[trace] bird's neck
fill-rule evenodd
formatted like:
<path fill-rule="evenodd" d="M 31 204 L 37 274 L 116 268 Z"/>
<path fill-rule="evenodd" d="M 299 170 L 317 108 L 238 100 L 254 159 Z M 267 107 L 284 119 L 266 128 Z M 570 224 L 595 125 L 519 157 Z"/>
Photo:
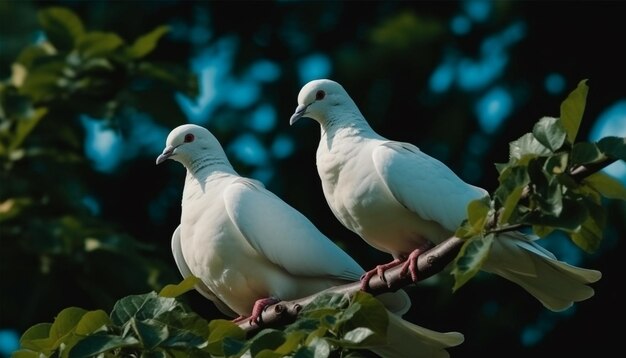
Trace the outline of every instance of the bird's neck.
<path fill-rule="evenodd" d="M 357 107 L 342 111 L 333 111 L 327 114 L 325 120 L 320 121 L 321 127 L 321 133 L 322 137 L 326 137 L 328 139 L 333 139 L 337 134 L 346 135 L 362 136 L 363 134 L 373 132 L 373 131 L 358 109 Z"/>
<path fill-rule="evenodd" d="M 193 159 L 185 165 L 189 175 L 202 182 L 209 176 L 214 173 L 222 173 L 237 174 L 225 156 L 204 155 Z"/>

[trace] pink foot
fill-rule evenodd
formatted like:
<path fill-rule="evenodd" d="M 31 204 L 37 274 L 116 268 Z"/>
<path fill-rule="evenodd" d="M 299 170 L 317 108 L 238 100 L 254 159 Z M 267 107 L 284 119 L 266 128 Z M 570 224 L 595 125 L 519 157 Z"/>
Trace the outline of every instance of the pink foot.
<path fill-rule="evenodd" d="M 375 269 L 368 271 L 360 277 L 361 283 L 361 290 L 365 292 L 369 291 L 369 284 L 368 286 L 369 281 L 374 275 L 378 275 L 381 280 L 386 283 L 386 279 L 384 276 L 384 271 L 399 265 L 403 262 L 399 259 L 394 259 L 393 261 L 386 264 L 381 265 L 377 265 Z"/>
<path fill-rule="evenodd" d="M 254 305 L 251 315 L 249 318 L 249 322 L 251 325 L 254 324 L 260 325 L 262 322 L 261 316 L 263 312 L 266 307 L 275 303 L 280 302 L 278 299 L 271 297 L 265 298 L 257 300 Z"/>
<path fill-rule="evenodd" d="M 248 317 L 243 316 L 239 316 L 231 321 L 234 323 L 238 323 L 246 319 Z"/>
<path fill-rule="evenodd" d="M 413 282 L 417 282 L 418 277 L 417 260 L 420 255 L 429 250 L 433 245 L 429 242 L 411 252 L 407 258 L 404 262 L 399 275 L 404 276 L 408 274 L 406 273 L 410 273 Z"/>

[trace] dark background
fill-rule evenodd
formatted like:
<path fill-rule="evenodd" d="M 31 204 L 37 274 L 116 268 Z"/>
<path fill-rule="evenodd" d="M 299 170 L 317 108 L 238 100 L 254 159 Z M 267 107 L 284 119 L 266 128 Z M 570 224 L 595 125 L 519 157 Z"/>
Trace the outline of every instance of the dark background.
<path fill-rule="evenodd" d="M 216 92 L 209 111 L 190 119 L 209 128 L 220 139 L 238 172 L 264 180 L 267 187 L 310 218 L 321 230 L 345 249 L 366 269 L 391 258 L 375 251 L 338 223 L 325 203 L 314 163 L 319 133 L 318 124 L 305 120 L 290 128 L 287 122 L 297 104 L 297 94 L 310 75 L 331 78 L 343 84 L 376 131 L 388 138 L 410 142 L 448 164 L 465 180 L 490 190 L 497 186 L 497 173 L 492 163 L 508 161 L 508 143 L 530 130 L 541 116 L 558 116 L 560 103 L 581 79 L 589 79 L 590 92 L 579 139 L 586 140 L 598 118 L 613 104 L 626 100 L 624 56 L 626 2 L 482 2 L 478 1 L 412 2 L 329 2 L 57 1 L 1 1 L 0 72 L 5 79 L 19 50 L 37 39 L 36 10 L 58 4 L 76 11 L 89 29 L 116 32 L 129 40 L 159 25 L 168 24 L 173 28 L 150 58 L 189 67 L 197 73 L 212 69 L 218 78 L 208 82 Z M 157 136 L 132 130 L 138 115 L 128 114 L 119 119 L 118 135 L 124 139 L 123 153 L 108 170 L 98 170 L 98 163 L 76 174 L 99 208 L 93 216 L 151 248 L 140 253 L 157 264 L 158 272 L 142 269 L 132 278 L 121 267 L 133 268 L 133 259 L 99 258 L 110 265 L 105 267 L 51 254 L 52 268 L 44 273 L 41 255 L 35 251 L 9 252 L 10 245 L 2 243 L 0 329 L 19 333 L 36 322 L 49 321 L 63 308 L 72 305 L 110 311 L 113 303 L 124 295 L 142 293 L 179 280 L 169 248 L 169 239 L 179 220 L 184 169 L 173 162 L 155 168 L 154 161 L 170 129 L 185 122 L 185 101 L 167 100 L 148 103 L 151 110 L 141 117 L 160 129 Z M 595 286 L 596 296 L 562 313 L 550 313 L 519 287 L 483 273 L 452 295 L 449 275 L 407 289 L 415 303 L 406 318 L 434 330 L 464 332 L 467 342 L 449 351 L 455 356 L 520 356 L 556 354 L 602 354 L 619 345 L 621 320 L 626 316 L 617 292 L 621 292 L 620 261 L 624 254 L 625 204 L 606 202 L 609 218 L 605 239 L 597 253 L 588 256 L 559 236 L 545 241 L 554 254 L 574 264 L 601 270 L 604 276 Z M 494 98 L 502 110 L 486 120 L 495 128 L 481 126 L 479 104 L 491 93 L 506 95 Z M 221 318 L 217 310 L 195 292 L 185 295 L 194 310 L 209 318 Z M 448 63 L 450 84 L 432 87 L 433 73 Z M 265 74 L 278 70 L 264 78 L 250 76 L 251 67 L 262 60 L 271 64 Z M 269 115 L 259 117 L 260 128 L 249 120 L 260 107 L 271 108 Z M 284 153 L 270 149 L 280 139 L 293 146 Z M 267 154 L 265 159 L 257 157 L 250 138 Z M 548 90 L 545 80 L 551 75 L 556 79 L 556 90 Z M 42 176 L 39 186 L 53 185 L 54 180 Z M 616 122 L 624 124 L 624 110 Z"/>

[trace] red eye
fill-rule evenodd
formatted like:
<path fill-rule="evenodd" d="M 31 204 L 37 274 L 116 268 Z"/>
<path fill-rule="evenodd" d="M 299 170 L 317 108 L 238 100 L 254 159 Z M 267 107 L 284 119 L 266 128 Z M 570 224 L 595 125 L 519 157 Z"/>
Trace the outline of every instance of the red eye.
<path fill-rule="evenodd" d="M 193 134 L 189 133 L 187 134 L 186 134 L 184 138 L 184 142 L 187 143 L 192 142 L 195 138 Z"/>
<path fill-rule="evenodd" d="M 324 99 L 325 95 L 326 95 L 324 91 L 322 90 L 318 90 L 316 93 L 316 100 L 320 100 Z"/>

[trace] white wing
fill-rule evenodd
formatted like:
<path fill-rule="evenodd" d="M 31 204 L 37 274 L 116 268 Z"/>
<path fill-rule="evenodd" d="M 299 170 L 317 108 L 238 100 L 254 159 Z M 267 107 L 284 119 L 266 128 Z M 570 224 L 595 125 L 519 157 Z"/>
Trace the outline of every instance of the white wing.
<path fill-rule="evenodd" d="M 320 232 L 304 215 L 261 186 L 249 180 L 241 178 L 229 185 L 224 192 L 224 198 L 226 209 L 232 221 L 253 248 L 273 262 L 295 275 L 329 277 L 353 281 L 358 280 L 364 271 L 351 257 Z"/>
<path fill-rule="evenodd" d="M 412 144 L 388 141 L 383 143 L 373 150 L 372 157 L 377 172 L 392 194 L 400 203 L 426 220 L 436 221 L 449 231 L 454 231 L 467 216 L 466 208 L 470 201 L 489 195 L 485 190 L 468 184 L 461 180 L 454 172 L 441 162 L 425 154 Z"/>
<path fill-rule="evenodd" d="M 173 256 L 177 266 L 183 278 L 190 277 L 192 273 L 183 256 L 180 240 L 180 234 L 181 226 L 179 225 L 176 229 L 173 234 L 171 243 Z M 226 315 L 232 317 L 237 317 L 238 315 L 233 311 L 229 307 L 213 294 L 207 286 L 200 281 L 195 285 L 195 289 L 206 298 L 212 301 L 221 312 Z"/>

